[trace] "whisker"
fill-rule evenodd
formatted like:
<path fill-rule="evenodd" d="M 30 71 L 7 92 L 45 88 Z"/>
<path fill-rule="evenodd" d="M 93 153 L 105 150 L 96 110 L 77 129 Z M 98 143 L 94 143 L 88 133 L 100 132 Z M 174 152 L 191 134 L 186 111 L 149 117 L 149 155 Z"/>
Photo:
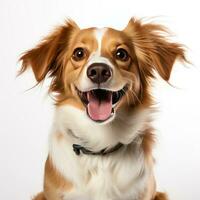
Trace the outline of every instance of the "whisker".
<path fill-rule="evenodd" d="M 125 93 L 127 99 L 128 105 L 130 105 L 130 101 L 129 97 L 127 93 Z"/>
<path fill-rule="evenodd" d="M 130 105 L 130 101 L 129 97 L 127 93 L 123 88 L 122 90 L 123 94 L 125 94 L 128 104 L 129 105 Z"/>
<path fill-rule="evenodd" d="M 133 94 L 132 94 L 130 90 L 130 96 L 132 99 L 133 103 L 135 103 L 135 98 Z"/>
<path fill-rule="evenodd" d="M 135 92 L 132 90 L 131 91 L 132 93 L 136 98 L 139 103 L 142 104 L 142 103 Z"/>
<path fill-rule="evenodd" d="M 141 105 L 142 103 L 137 95 L 134 91 L 132 87 L 133 83 L 133 81 L 129 79 L 128 79 L 131 84 L 131 88 L 129 88 L 128 93 L 130 90 L 130 94 L 133 101 L 135 104 L 135 98 Z M 142 90 L 141 91 L 142 93 Z M 124 91 L 123 90 L 123 92 L 124 92 Z M 125 94 L 126 94 L 126 93 L 125 92 Z"/>

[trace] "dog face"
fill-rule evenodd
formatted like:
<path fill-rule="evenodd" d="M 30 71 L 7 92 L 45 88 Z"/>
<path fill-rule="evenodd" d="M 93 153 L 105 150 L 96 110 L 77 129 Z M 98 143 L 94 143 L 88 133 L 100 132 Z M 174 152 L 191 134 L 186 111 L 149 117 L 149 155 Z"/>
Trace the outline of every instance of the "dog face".
<path fill-rule="evenodd" d="M 77 92 L 80 99 L 85 106 L 88 115 L 93 121 L 102 122 L 113 119 L 115 115 L 115 110 L 119 105 L 122 99 L 126 94 L 129 89 L 137 95 L 138 91 L 137 85 L 139 80 L 137 68 L 131 60 L 135 60 L 134 52 L 128 37 L 122 32 L 107 28 L 102 29 L 93 28 L 85 30 L 82 30 L 77 37 L 71 48 L 73 50 L 71 58 L 71 63 L 77 70 L 76 74 L 73 81 L 75 89 Z"/>
<path fill-rule="evenodd" d="M 140 20 L 131 19 L 125 29 L 121 31 L 110 28 L 104 28 L 100 29 L 96 28 L 81 29 L 72 21 L 67 21 L 65 25 L 59 27 L 36 47 L 28 51 L 21 57 L 22 63 L 21 73 L 25 71 L 29 65 L 31 66 L 37 81 L 40 82 L 47 76 L 51 76 L 52 80 L 50 87 L 50 92 L 54 92 L 56 96 L 57 105 L 70 104 L 86 113 L 89 118 L 96 122 L 109 122 L 113 120 L 118 111 L 123 108 L 133 109 L 139 106 L 151 106 L 151 100 L 149 90 L 149 84 L 154 75 L 154 71 L 157 71 L 164 80 L 168 82 L 174 61 L 178 58 L 185 61 L 184 51 L 181 45 L 167 41 L 163 34 L 165 30 L 163 26 L 151 24 L 143 24 Z"/>

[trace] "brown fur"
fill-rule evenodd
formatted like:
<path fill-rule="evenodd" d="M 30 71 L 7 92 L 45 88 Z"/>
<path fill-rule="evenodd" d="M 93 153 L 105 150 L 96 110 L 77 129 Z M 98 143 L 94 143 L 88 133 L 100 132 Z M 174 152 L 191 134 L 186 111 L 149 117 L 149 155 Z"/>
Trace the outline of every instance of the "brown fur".
<path fill-rule="evenodd" d="M 42 192 L 38 194 L 31 200 L 46 200 L 46 199 L 43 192 Z"/>
<path fill-rule="evenodd" d="M 168 200 L 168 198 L 166 194 L 165 193 L 157 192 L 155 197 L 154 200 Z"/>
<path fill-rule="evenodd" d="M 61 195 L 62 191 L 67 191 L 71 190 L 73 186 L 72 183 L 67 180 L 56 170 L 51 161 L 50 157 L 48 157 L 48 158 L 45 165 L 45 177 L 44 188 L 45 196 L 46 196 L 48 200 L 59 200 L 61 199 Z"/>
<path fill-rule="evenodd" d="M 169 80 L 173 64 L 177 58 L 182 61 L 186 61 L 184 54 L 184 50 L 181 44 L 171 42 L 167 40 L 168 35 L 167 34 L 167 30 L 164 26 L 156 24 L 150 24 L 152 23 L 144 24 L 139 20 L 135 20 L 133 17 L 129 22 L 127 26 L 124 30 L 132 39 L 140 70 L 142 70 L 144 77 L 149 76 L 154 78 L 152 69 L 155 69 L 163 79 L 167 81 Z"/>

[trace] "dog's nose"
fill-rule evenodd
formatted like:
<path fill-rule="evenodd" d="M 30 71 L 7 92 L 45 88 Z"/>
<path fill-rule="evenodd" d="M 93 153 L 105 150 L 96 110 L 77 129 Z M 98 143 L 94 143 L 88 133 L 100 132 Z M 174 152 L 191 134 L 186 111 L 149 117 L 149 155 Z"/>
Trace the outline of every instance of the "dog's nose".
<path fill-rule="evenodd" d="M 100 84 L 101 83 L 105 82 L 111 77 L 112 73 L 111 69 L 108 65 L 104 64 L 100 64 L 98 63 L 96 64 L 92 64 L 87 70 L 87 75 L 88 77 L 92 82 Z"/>

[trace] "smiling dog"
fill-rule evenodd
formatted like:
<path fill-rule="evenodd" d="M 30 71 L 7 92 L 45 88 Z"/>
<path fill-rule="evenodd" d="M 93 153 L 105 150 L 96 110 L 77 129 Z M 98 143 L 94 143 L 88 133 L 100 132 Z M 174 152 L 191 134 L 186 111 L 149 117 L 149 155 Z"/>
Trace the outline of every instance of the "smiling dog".
<path fill-rule="evenodd" d="M 55 115 L 49 141 L 49 153 L 45 167 L 44 190 L 33 199 L 38 200 L 164 200 L 168 199 L 165 194 L 157 192 L 153 173 L 154 160 L 152 156 L 152 149 L 154 142 L 153 129 L 151 123 L 151 119 L 153 101 L 151 97 L 151 81 L 155 77 L 153 72 L 157 71 L 161 78 L 168 82 L 175 59 L 185 62 L 184 50 L 181 44 L 169 41 L 166 36 L 166 29 L 160 25 L 149 23 L 144 23 L 140 20 L 132 18 L 124 30 L 120 31 L 110 28 L 96 28 L 80 29 L 73 21 L 69 20 L 62 26 L 60 26 L 34 48 L 26 52 L 20 59 L 22 63 L 21 73 L 25 71 L 30 65 L 39 84 L 46 77 L 53 78 L 48 91 L 55 95 L 56 105 Z"/>

